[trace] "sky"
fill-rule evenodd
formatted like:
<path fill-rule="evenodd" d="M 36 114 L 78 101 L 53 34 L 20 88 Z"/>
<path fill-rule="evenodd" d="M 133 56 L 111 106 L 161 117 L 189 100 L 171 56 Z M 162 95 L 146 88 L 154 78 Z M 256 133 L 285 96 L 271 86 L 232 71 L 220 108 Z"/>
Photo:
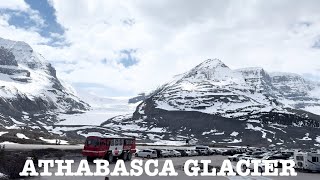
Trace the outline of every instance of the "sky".
<path fill-rule="evenodd" d="M 320 80 L 320 1 L 316 0 L 211 0 L 155 0 L 151 1 L 145 0 L 70 0 L 66 1 L 58 0 L 2 0 L 0 4 L 0 37 L 13 40 L 25 41 L 52 63 L 57 70 L 59 78 L 71 84 L 79 91 L 86 91 L 101 96 L 133 96 L 142 92 L 148 92 L 171 80 L 173 76 L 187 71 L 208 58 L 217 58 L 233 69 L 248 67 L 262 67 L 269 72 L 279 71 L 296 73 L 313 80 Z"/>

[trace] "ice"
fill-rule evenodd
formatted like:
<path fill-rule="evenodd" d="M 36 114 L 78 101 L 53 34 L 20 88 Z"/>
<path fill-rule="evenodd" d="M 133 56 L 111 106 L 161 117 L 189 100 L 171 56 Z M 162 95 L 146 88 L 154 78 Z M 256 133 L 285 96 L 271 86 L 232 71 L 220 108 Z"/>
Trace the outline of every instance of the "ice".
<path fill-rule="evenodd" d="M 300 140 L 309 141 L 313 139 L 309 137 L 309 133 L 307 133 L 304 135 L 306 136 L 301 139 L 298 140 Z M 317 141 L 317 140 L 316 139 L 316 141 Z"/>
<path fill-rule="evenodd" d="M 58 142 L 56 141 L 60 139 L 46 139 L 42 137 L 39 137 L 39 139 L 45 142 L 52 144 L 56 144 Z M 66 145 L 69 144 L 68 141 L 62 140 L 60 140 L 60 144 L 62 145 Z"/>
<path fill-rule="evenodd" d="M 255 123 L 259 123 L 260 125 L 261 121 L 259 120 L 247 120 L 247 122 Z"/>
<path fill-rule="evenodd" d="M 240 133 L 234 131 L 234 132 L 231 133 L 230 136 L 236 136 Z"/>
<path fill-rule="evenodd" d="M 315 114 L 320 115 L 320 106 L 306 106 L 308 107 L 304 107 L 303 110 L 308 111 Z"/>
<path fill-rule="evenodd" d="M 6 176 L 0 172 L 0 179 L 3 178 L 7 177 Z"/>
<path fill-rule="evenodd" d="M 7 131 L 3 132 L 0 131 L 0 136 L 1 136 L 8 133 Z"/>
<path fill-rule="evenodd" d="M 21 133 L 17 133 L 16 136 L 21 139 L 31 139 L 29 138 L 23 134 Z"/>
<path fill-rule="evenodd" d="M 157 140 L 156 142 L 150 143 L 145 143 L 148 145 L 159 145 L 174 146 L 181 146 L 186 145 L 186 142 L 184 141 L 178 141 L 162 140 Z"/>
<path fill-rule="evenodd" d="M 263 128 L 258 126 L 254 127 L 252 124 L 248 123 L 246 125 L 248 126 L 244 129 L 254 130 L 255 131 L 260 131 L 262 134 L 262 138 L 266 138 L 267 132 L 273 134 L 274 134 L 276 133 L 268 130 L 263 129 Z"/>
<path fill-rule="evenodd" d="M 5 145 L 6 144 L 19 144 L 17 143 L 6 141 L 2 142 L 0 142 L 0 144 L 4 145 L 3 144 Z"/>
<path fill-rule="evenodd" d="M 226 143 L 241 143 L 242 141 L 242 139 L 235 139 L 229 142 Z"/>
<path fill-rule="evenodd" d="M 129 97 L 99 97 L 92 94 L 81 92 L 77 94 L 83 99 L 90 104 L 91 108 L 89 111 L 79 114 L 62 114 L 58 117 L 62 120 L 56 125 L 99 125 L 107 120 L 116 116 L 132 114 L 135 110 L 137 105 L 142 102 L 131 104 L 128 103 Z"/>
<path fill-rule="evenodd" d="M 127 132 L 125 133 L 121 133 L 127 136 L 138 137 L 141 135 L 138 133 L 131 133 Z"/>

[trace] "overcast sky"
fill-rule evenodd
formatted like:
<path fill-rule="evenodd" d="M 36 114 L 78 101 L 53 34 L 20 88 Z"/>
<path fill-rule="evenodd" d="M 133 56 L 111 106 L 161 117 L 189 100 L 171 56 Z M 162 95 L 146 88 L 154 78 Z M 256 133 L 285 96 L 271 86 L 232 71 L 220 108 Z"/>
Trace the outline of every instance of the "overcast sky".
<path fill-rule="evenodd" d="M 0 2 L 0 36 L 8 39 L 26 41 L 56 67 L 60 78 L 72 84 L 77 89 L 83 89 L 102 96 L 131 96 L 140 92 L 149 91 L 170 80 L 172 76 L 182 73 L 209 58 L 219 58 L 232 69 L 246 67 L 262 67 L 268 71 L 284 71 L 297 73 L 316 80 L 320 78 L 320 0 L 235 0 L 231 1 L 225 0 L 216 1 L 212 0 L 119 0 L 51 0 L 47 1 L 25 0 L 8 0 Z"/>

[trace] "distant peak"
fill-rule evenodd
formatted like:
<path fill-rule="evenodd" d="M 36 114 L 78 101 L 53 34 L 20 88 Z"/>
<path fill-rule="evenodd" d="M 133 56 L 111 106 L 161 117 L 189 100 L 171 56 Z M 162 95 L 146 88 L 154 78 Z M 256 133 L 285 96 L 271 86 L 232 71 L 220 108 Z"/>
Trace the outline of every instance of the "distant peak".
<path fill-rule="evenodd" d="M 242 68 L 236 70 L 238 71 L 263 71 L 265 70 L 261 67 L 246 67 L 248 68 Z"/>
<path fill-rule="evenodd" d="M 236 69 L 235 71 L 243 73 L 253 73 L 264 74 L 268 73 L 261 67 L 247 67 L 249 68 L 244 68 Z"/>
<path fill-rule="evenodd" d="M 302 79 L 302 76 L 298 74 L 294 73 L 282 72 L 273 72 L 269 74 L 274 77 L 276 76 L 280 76 L 295 77 L 301 77 Z"/>
<path fill-rule="evenodd" d="M 216 59 L 217 58 L 213 59 L 208 59 L 203 62 L 197 66 L 195 67 L 197 68 L 201 68 L 212 69 L 218 67 L 227 67 L 220 59 Z"/>
<path fill-rule="evenodd" d="M 216 58 L 212 58 L 214 59 L 208 59 L 203 62 L 206 63 L 204 62 L 212 63 L 223 63 L 220 59 Z"/>

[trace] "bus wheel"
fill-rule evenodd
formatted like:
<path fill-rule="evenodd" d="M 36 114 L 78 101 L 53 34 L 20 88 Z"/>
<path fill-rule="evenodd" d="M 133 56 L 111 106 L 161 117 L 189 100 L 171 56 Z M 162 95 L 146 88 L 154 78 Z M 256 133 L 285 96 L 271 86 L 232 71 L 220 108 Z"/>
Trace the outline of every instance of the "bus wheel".
<path fill-rule="evenodd" d="M 132 154 L 129 152 L 127 155 L 127 160 L 130 161 L 131 161 L 132 158 Z"/>
<path fill-rule="evenodd" d="M 114 159 L 113 155 L 111 154 L 107 154 L 109 155 L 106 155 L 104 159 L 105 159 L 110 163 L 112 163 Z"/>
<path fill-rule="evenodd" d="M 127 161 L 127 152 L 124 152 L 122 156 L 123 161 Z"/>
<path fill-rule="evenodd" d="M 91 157 L 87 156 L 87 160 L 89 163 L 93 163 L 94 159 L 94 157 Z"/>

